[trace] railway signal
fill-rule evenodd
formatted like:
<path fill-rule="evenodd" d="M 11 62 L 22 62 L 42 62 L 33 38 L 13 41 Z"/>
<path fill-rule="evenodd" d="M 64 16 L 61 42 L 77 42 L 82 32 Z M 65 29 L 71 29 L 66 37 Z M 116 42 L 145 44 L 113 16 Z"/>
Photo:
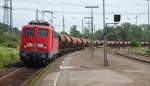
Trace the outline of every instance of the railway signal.
<path fill-rule="evenodd" d="M 104 66 L 108 66 L 107 52 L 107 29 L 108 25 L 113 25 L 113 26 L 117 24 L 119 24 L 119 23 L 121 19 L 121 15 L 114 15 L 114 23 L 107 23 L 105 24 L 104 33 Z"/>
<path fill-rule="evenodd" d="M 120 22 L 121 16 L 122 15 L 114 15 L 114 22 Z"/>

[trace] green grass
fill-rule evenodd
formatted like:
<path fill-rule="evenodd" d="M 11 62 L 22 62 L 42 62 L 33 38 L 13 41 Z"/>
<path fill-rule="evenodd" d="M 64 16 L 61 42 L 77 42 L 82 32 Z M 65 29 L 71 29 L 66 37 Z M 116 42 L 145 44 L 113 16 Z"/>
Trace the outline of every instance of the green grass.
<path fill-rule="evenodd" d="M 145 50 L 145 54 L 150 55 L 150 49 L 146 49 L 148 50 Z"/>
<path fill-rule="evenodd" d="M 19 61 L 18 54 L 19 51 L 17 49 L 4 47 L 0 47 L 0 69 L 3 68 L 8 65 L 11 64 L 15 63 Z"/>
<path fill-rule="evenodd" d="M 137 52 L 139 52 L 145 54 L 150 55 L 150 49 L 141 47 L 136 47 L 138 48 L 133 48 L 132 51 Z"/>
<path fill-rule="evenodd" d="M 145 53 L 146 48 L 140 47 L 136 47 L 138 48 L 132 48 L 132 51 L 136 52 Z"/>

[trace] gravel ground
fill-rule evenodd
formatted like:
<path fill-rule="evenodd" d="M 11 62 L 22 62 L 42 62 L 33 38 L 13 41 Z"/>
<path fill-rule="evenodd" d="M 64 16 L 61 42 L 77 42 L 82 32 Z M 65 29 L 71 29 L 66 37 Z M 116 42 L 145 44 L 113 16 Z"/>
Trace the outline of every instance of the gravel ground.
<path fill-rule="evenodd" d="M 103 51 L 99 49 L 96 49 L 94 53 L 94 57 L 92 59 L 91 55 L 91 51 L 89 49 L 85 49 L 85 50 L 75 52 L 65 56 L 63 58 L 57 62 L 57 66 L 54 66 L 53 70 L 55 69 L 59 69 L 59 66 L 65 64 L 65 65 L 62 69 L 51 72 L 42 79 L 39 85 L 40 86 L 54 86 L 53 84 L 55 81 L 59 82 L 60 82 L 59 85 L 64 86 L 63 83 L 64 85 L 63 81 L 67 78 L 63 78 L 64 76 L 64 75 L 62 76 L 61 74 L 69 74 L 69 81 L 67 82 L 65 82 L 65 84 L 67 83 L 68 86 L 150 86 L 150 65 L 135 61 L 113 55 L 108 54 L 108 59 L 109 65 L 108 67 L 104 67 L 103 64 Z M 68 73 L 61 73 L 57 81 L 56 78 L 58 72 L 64 72 L 64 71 L 66 68 Z M 66 58 L 72 58 L 69 60 L 62 59 L 65 57 Z M 69 72 L 68 70 L 69 68 Z"/>

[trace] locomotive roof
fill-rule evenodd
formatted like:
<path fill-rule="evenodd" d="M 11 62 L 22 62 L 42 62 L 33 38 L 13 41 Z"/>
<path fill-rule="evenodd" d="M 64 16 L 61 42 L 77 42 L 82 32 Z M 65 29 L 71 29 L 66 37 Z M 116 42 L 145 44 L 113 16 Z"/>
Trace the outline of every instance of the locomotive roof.
<path fill-rule="evenodd" d="M 35 29 L 32 27 L 38 27 L 42 29 L 54 30 L 54 27 L 50 26 L 37 25 L 26 25 L 22 27 L 25 28 L 31 28 Z"/>

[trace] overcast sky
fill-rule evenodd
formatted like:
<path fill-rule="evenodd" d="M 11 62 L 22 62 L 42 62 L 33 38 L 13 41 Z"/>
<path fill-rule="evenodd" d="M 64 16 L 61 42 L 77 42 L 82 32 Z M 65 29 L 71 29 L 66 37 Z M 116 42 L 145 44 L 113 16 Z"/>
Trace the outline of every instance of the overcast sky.
<path fill-rule="evenodd" d="M 56 31 L 61 32 L 62 30 L 62 18 L 63 14 L 65 18 L 66 31 L 69 32 L 72 25 L 77 25 L 79 30 L 81 30 L 81 22 L 84 17 L 86 17 L 90 16 L 90 10 L 86 8 L 85 7 L 85 6 L 94 5 L 98 5 L 99 7 L 98 9 L 94 9 L 94 22 L 96 25 L 96 29 L 103 29 L 102 6 L 103 0 L 13 0 L 13 9 L 14 7 L 13 16 L 13 24 L 21 29 L 21 27 L 29 22 L 29 21 L 34 20 L 35 20 L 35 9 L 44 10 L 48 10 L 53 11 L 55 12 L 54 17 L 55 17 L 54 21 L 54 25 L 56 29 Z M 116 14 L 121 14 L 122 16 L 122 18 L 121 23 L 125 22 L 129 22 L 135 24 L 136 20 L 136 13 L 138 17 L 138 24 L 143 24 L 147 23 L 147 6 L 148 4 L 146 0 L 106 0 L 106 22 L 112 22 L 113 20 L 113 15 Z M 0 22 L 3 22 L 3 10 L 4 9 L 0 8 Z M 0 6 L 2 6 L 4 1 L 2 0 L 0 0 Z M 39 18 L 41 18 L 41 14 L 39 14 Z M 24 10 L 18 8 L 25 8 Z M 45 19 L 50 19 L 47 17 L 45 17 Z M 85 18 L 85 20 L 85 24 L 87 21 Z M 87 26 L 86 24 L 84 25 Z"/>

